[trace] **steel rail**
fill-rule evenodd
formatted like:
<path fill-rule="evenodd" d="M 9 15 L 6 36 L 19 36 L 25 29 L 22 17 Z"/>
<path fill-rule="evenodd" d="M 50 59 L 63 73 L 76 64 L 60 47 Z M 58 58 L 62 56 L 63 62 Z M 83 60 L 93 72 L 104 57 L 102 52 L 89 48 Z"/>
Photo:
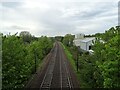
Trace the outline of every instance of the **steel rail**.
<path fill-rule="evenodd" d="M 61 90 L 62 90 L 62 70 L 61 63 L 62 63 L 61 60 L 62 60 L 61 53 L 59 53 L 60 55 L 60 76 L 61 78 L 60 78 Z"/>
<path fill-rule="evenodd" d="M 71 77 L 69 73 L 69 71 L 67 67 L 67 64 L 66 59 L 63 54 L 64 53 L 61 53 L 61 57 L 63 57 L 62 61 L 63 61 L 65 69 L 65 70 L 67 77 L 68 85 L 70 89 L 73 87 L 72 83 L 70 79 Z M 61 51 L 64 51 L 62 49 L 61 47 Z M 60 43 L 60 45 L 61 45 L 61 44 Z"/>
<path fill-rule="evenodd" d="M 52 79 L 53 78 L 53 73 L 52 73 L 54 68 L 54 65 L 55 65 L 55 58 L 56 58 L 56 54 L 57 54 L 56 52 L 57 52 L 57 45 L 54 50 L 55 50 L 54 53 L 52 53 L 53 56 L 51 58 L 48 59 L 51 59 L 51 61 L 49 63 L 47 70 L 44 77 L 43 80 L 40 86 L 40 90 L 41 88 L 47 88 L 47 89 L 50 89 L 50 85 L 51 85 Z M 54 54 L 55 53 L 55 54 Z"/>

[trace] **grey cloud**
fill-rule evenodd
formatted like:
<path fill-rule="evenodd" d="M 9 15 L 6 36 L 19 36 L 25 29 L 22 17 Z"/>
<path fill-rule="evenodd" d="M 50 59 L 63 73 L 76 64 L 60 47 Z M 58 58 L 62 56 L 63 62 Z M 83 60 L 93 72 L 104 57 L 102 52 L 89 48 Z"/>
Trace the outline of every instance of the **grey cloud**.
<path fill-rule="evenodd" d="M 66 31 L 70 30 L 69 31 L 73 29 L 74 29 L 73 22 L 69 20 L 67 20 L 61 17 L 62 16 L 62 12 L 58 10 L 51 9 L 50 11 L 49 9 L 49 11 L 45 13 L 40 17 L 39 18 L 38 20 L 43 23 L 41 24 L 45 27 L 46 27 L 51 30 L 52 29 L 56 31 L 57 30 L 62 32 Z"/>
<path fill-rule="evenodd" d="M 103 32 L 105 29 L 110 27 L 111 26 L 116 25 L 116 18 L 113 17 L 116 16 L 117 11 L 113 12 L 115 11 L 113 10 L 117 8 L 116 4 L 112 2 L 113 3 L 91 3 L 89 6 L 89 3 L 85 2 L 87 3 L 79 2 L 73 2 L 75 1 L 68 3 L 70 2 L 64 3 L 65 2 L 59 3 L 47 3 L 46 1 L 46 4 L 51 8 L 48 8 L 45 12 L 43 9 L 42 13 L 39 9 L 39 8 L 30 9 L 28 8 L 20 8 L 20 4 L 18 4 L 19 8 L 18 10 L 17 5 L 16 3 L 14 6 L 7 5 L 3 5 L 10 8 L 16 8 L 18 16 L 25 16 L 23 22 L 24 20 L 26 24 L 27 21 L 30 21 L 38 25 L 38 30 L 35 31 L 36 35 L 39 33 L 43 35 L 55 36 L 56 35 L 64 35 L 68 33 L 78 33 L 82 32 L 86 34 L 91 34 L 97 32 Z M 30 26 L 29 28 L 17 25 L 15 25 L 10 27 L 9 28 L 9 29 L 18 30 L 31 30 Z M 41 25 L 43 27 L 41 31 L 40 29 Z M 77 27 L 86 27 L 84 28 L 75 28 Z M 66 17 L 63 17 L 65 14 L 66 16 Z M 10 16 L 5 15 L 7 16 L 6 18 Z M 69 15 L 67 16 L 66 13 L 67 14 Z M 15 18 L 14 22 L 16 20 Z M 71 15 L 68 14 L 70 13 Z M 22 17 L 18 17 L 20 18 Z"/>
<path fill-rule="evenodd" d="M 2 29 L 6 30 L 30 30 L 30 28 L 21 26 L 15 25 L 11 26 L 7 26 Z"/>
<path fill-rule="evenodd" d="M 90 19 L 93 19 L 101 17 L 107 17 L 112 15 L 116 15 L 117 13 L 118 12 L 115 13 L 111 10 L 114 10 L 116 7 L 117 9 L 117 7 L 116 3 L 108 3 L 98 2 L 100 3 L 96 2 L 98 3 L 91 3 L 95 6 L 91 7 L 89 5 L 89 4 L 82 3 L 89 6 L 85 6 L 89 9 L 88 10 L 84 10 L 84 11 L 78 13 L 71 17 L 73 19 L 79 20 L 80 19 L 85 19 L 83 20 L 88 19 L 86 20 Z"/>
<path fill-rule="evenodd" d="M 10 28 L 14 29 L 25 30 L 30 30 L 30 28 L 26 27 L 24 27 L 15 25 L 10 27 Z"/>
<path fill-rule="evenodd" d="M 2 2 L 2 6 L 5 7 L 10 8 L 14 8 L 14 9 L 22 5 L 22 2 Z"/>

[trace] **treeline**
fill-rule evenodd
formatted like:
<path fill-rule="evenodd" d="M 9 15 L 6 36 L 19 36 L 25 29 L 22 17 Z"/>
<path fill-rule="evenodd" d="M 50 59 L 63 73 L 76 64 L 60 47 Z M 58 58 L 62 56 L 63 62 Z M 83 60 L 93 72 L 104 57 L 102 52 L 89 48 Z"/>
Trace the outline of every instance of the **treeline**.
<path fill-rule="evenodd" d="M 27 37 L 30 35 L 25 36 L 27 34 L 24 34 L 24 36 L 19 36 L 13 35 L 2 36 L 2 87 L 3 89 L 12 88 L 23 88 L 27 81 L 31 78 L 32 74 L 34 74 L 36 70 L 36 68 L 40 65 L 41 65 L 43 59 L 49 52 L 53 46 L 53 43 L 51 39 L 45 36 L 43 36 L 39 38 L 31 37 L 33 36 Z"/>
<path fill-rule="evenodd" d="M 77 75 L 80 82 L 81 89 L 82 88 L 116 88 L 120 87 L 120 77 L 119 79 L 120 73 L 120 42 L 120 36 L 119 29 L 120 31 L 120 26 L 115 26 L 117 27 L 113 27 L 108 30 L 104 31 L 106 32 L 101 34 L 100 33 L 95 35 L 97 38 L 97 39 L 92 49 L 94 50 L 94 54 L 90 55 L 89 53 L 80 53 L 77 47 L 73 46 L 74 45 L 70 45 L 69 46 L 70 42 L 66 44 L 65 40 L 66 41 L 70 41 L 66 38 L 69 36 L 67 36 L 63 39 L 63 43 L 66 47 L 71 53 L 74 60 L 75 60 L 74 63 L 76 63 L 77 58 L 78 60 L 78 68 Z M 105 42 L 100 42 L 100 40 L 102 40 Z M 78 51 L 79 53 L 78 58 L 77 55 Z M 71 34 L 71 38 L 73 37 Z"/>

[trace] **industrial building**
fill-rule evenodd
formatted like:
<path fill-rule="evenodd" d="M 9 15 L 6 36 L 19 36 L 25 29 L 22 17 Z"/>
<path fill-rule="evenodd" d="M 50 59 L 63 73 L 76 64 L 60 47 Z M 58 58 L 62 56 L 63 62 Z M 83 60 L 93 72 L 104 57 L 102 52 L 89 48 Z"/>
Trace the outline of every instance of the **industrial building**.
<path fill-rule="evenodd" d="M 86 35 L 82 34 L 77 34 L 76 33 L 75 38 L 73 41 L 74 45 L 79 47 L 84 50 L 87 51 L 91 50 L 91 47 L 95 41 L 95 37 L 85 38 L 84 36 Z"/>

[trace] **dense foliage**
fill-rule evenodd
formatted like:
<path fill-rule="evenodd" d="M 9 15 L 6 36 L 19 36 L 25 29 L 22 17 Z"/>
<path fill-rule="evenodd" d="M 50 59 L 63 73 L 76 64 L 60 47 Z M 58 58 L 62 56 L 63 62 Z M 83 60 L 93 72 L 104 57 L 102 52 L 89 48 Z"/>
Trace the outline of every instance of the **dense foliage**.
<path fill-rule="evenodd" d="M 120 39 L 120 35 L 119 33 L 120 27 L 118 26 L 114 27 L 113 27 L 108 30 L 104 31 L 106 32 L 101 34 L 99 33 L 98 32 L 95 36 L 97 37 L 97 39 L 92 49 L 94 50 L 94 54 L 92 55 L 88 53 L 82 53 L 84 54 L 79 53 L 78 61 L 79 65 L 79 69 L 77 73 L 79 80 L 80 80 L 81 88 L 87 88 L 85 87 L 94 88 L 113 88 L 120 87 L 120 77 L 119 79 L 120 73 L 120 67 L 119 69 L 120 63 L 120 43 L 119 45 Z M 69 51 L 70 51 L 73 56 L 73 58 L 75 61 L 76 63 L 77 58 L 75 57 L 78 49 L 75 49 L 75 46 L 68 46 L 64 44 Z M 102 40 L 103 40 L 103 42 L 99 41 Z"/>
<path fill-rule="evenodd" d="M 73 41 L 75 36 L 70 34 L 66 34 L 63 39 L 62 41 L 65 46 L 69 46 L 69 47 L 73 45 Z"/>
<path fill-rule="evenodd" d="M 99 72 L 100 72 L 103 79 L 103 81 L 98 81 L 99 83 L 102 82 L 101 84 L 102 84 L 104 88 L 109 88 L 120 87 L 120 80 L 119 76 L 120 74 L 119 70 L 120 60 L 120 43 L 119 45 L 120 38 L 120 34 L 118 32 L 120 29 L 119 25 L 118 27 L 117 25 L 114 29 L 114 27 L 111 28 L 103 34 L 101 36 L 102 39 L 105 40 L 105 43 L 101 43 L 98 41 L 96 41 L 94 48 L 95 53 L 94 54 L 94 60 L 96 60 L 96 62 L 95 63 L 99 70 Z M 99 79 L 99 77 L 95 78 L 98 79 Z"/>
<path fill-rule="evenodd" d="M 20 88 L 24 87 L 24 86 L 27 81 L 32 75 L 34 72 L 35 74 L 35 64 L 36 62 L 36 67 L 38 67 L 40 63 L 41 63 L 43 59 L 48 53 L 51 49 L 52 47 L 52 43 L 50 39 L 46 37 L 40 37 L 38 40 L 32 41 L 28 43 L 24 43 L 24 41 L 22 37 L 19 37 L 15 35 L 9 35 L 7 36 L 3 36 L 2 43 L 2 85 L 3 89 L 8 88 Z"/>

